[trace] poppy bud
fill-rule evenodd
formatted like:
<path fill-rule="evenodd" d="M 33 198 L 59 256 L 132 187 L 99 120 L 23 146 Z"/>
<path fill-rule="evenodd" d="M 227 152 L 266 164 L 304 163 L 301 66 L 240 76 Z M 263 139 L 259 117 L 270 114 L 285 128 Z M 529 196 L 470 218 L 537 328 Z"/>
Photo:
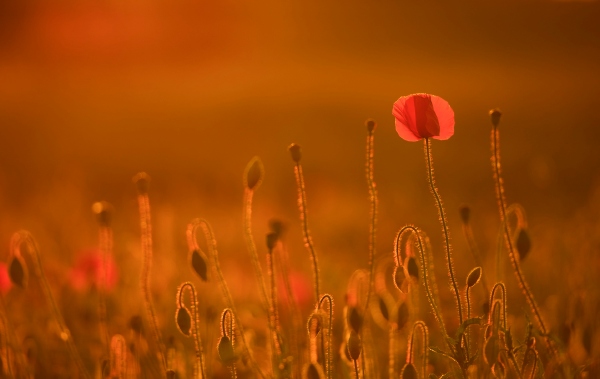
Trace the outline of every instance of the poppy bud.
<path fill-rule="evenodd" d="M 279 237 L 277 233 L 271 232 L 273 233 L 268 233 L 266 237 L 266 242 L 269 253 L 274 249 L 277 243 Z"/>
<path fill-rule="evenodd" d="M 398 308 L 397 315 L 397 320 L 398 328 L 399 330 L 403 328 L 407 323 L 409 320 L 409 311 L 408 306 L 406 302 L 402 302 Z"/>
<path fill-rule="evenodd" d="M 208 270 L 207 266 L 206 259 L 200 251 L 196 249 L 191 252 L 191 260 L 190 258 L 192 268 L 197 275 L 205 282 L 208 280 L 207 273 L 208 275 Z"/>
<path fill-rule="evenodd" d="M 186 308 L 182 307 L 177 309 L 176 316 L 176 323 L 178 328 L 180 332 L 186 336 L 190 336 L 192 324 L 191 317 L 189 313 Z"/>
<path fill-rule="evenodd" d="M 369 133 L 373 132 L 376 128 L 377 127 L 377 123 L 372 119 L 367 119 L 365 123 L 366 126 Z"/>
<path fill-rule="evenodd" d="M 112 206 L 108 202 L 103 201 L 99 202 L 95 202 L 92 206 L 92 210 L 95 215 L 100 226 L 105 227 L 109 227 L 111 223 L 112 217 Z"/>
<path fill-rule="evenodd" d="M 357 307 L 349 307 L 348 310 L 348 319 L 348 323 L 352 330 L 353 330 L 358 333 L 360 330 L 362 326 L 363 321 L 363 317 Z"/>
<path fill-rule="evenodd" d="M 235 362 L 236 358 L 231 340 L 227 336 L 223 336 L 220 340 L 217 348 L 219 356 L 221 362 L 227 366 L 231 365 Z"/>
<path fill-rule="evenodd" d="M 489 114 L 491 118 L 492 125 L 496 128 L 499 124 L 500 120 L 502 114 L 500 110 L 496 108 L 489 111 Z"/>
<path fill-rule="evenodd" d="M 147 194 L 149 189 L 150 177 L 147 173 L 143 172 L 140 172 L 133 177 L 133 181 L 136 185 L 138 193 L 142 195 L 143 194 Z"/>
<path fill-rule="evenodd" d="M 282 237 L 285 232 L 286 232 L 287 228 L 284 222 L 278 219 L 271 219 L 269 222 L 269 229 L 274 233 L 280 238 Z"/>
<path fill-rule="evenodd" d="M 254 157 L 248 164 L 245 169 L 244 182 L 245 185 L 248 189 L 253 190 L 257 189 L 262 182 L 264 174 L 264 169 L 261 161 L 259 157 Z"/>
<path fill-rule="evenodd" d="M 408 362 L 403 368 L 400 377 L 402 379 L 418 379 L 418 374 L 415 367 L 412 363 Z"/>
<path fill-rule="evenodd" d="M 462 205 L 459 209 L 460 216 L 462 221 L 464 224 L 468 224 L 470 220 L 470 214 L 471 210 L 469 206 L 467 205 Z"/>
<path fill-rule="evenodd" d="M 529 235 L 525 229 L 520 229 L 519 233 L 516 240 L 516 248 L 519 254 L 519 260 L 522 261 L 527 256 L 531 249 L 531 241 Z"/>
<path fill-rule="evenodd" d="M 379 308 L 381 313 L 383 317 L 386 321 L 389 321 L 389 313 L 388 308 L 383 298 L 379 297 L 378 298 Z"/>
<path fill-rule="evenodd" d="M 8 274 L 11 282 L 16 285 L 22 288 L 26 288 L 28 280 L 28 273 L 27 266 L 25 262 L 21 256 L 16 255 L 11 257 L 10 261 L 8 264 Z"/>
<path fill-rule="evenodd" d="M 302 156 L 301 151 L 301 147 L 298 145 L 294 143 L 288 147 L 289 152 L 290 150 L 291 156 L 292 158 L 295 163 L 299 163 L 301 159 Z"/>
<path fill-rule="evenodd" d="M 411 256 L 412 257 L 408 257 L 407 266 L 407 270 L 409 275 L 417 280 L 419 280 L 419 270 L 415 258 Z"/>
<path fill-rule="evenodd" d="M 471 288 L 472 287 L 479 282 L 479 281 L 481 277 L 481 271 L 482 273 L 481 267 L 476 267 L 468 274 L 467 279 L 467 287 Z"/>
<path fill-rule="evenodd" d="M 362 348 L 362 343 L 359 336 L 355 331 L 351 331 L 347 341 L 347 347 L 349 355 L 351 359 L 357 361 L 360 356 L 360 355 Z"/>

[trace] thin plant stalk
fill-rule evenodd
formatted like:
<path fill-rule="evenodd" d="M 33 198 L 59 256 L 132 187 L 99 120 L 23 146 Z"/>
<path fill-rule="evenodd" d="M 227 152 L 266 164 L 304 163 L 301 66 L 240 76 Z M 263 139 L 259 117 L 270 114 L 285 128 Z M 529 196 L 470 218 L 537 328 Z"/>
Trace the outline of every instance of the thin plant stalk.
<path fill-rule="evenodd" d="M 101 266 L 99 272 L 98 294 L 99 298 L 99 325 L 100 337 L 106 353 L 109 353 L 110 347 L 109 345 L 111 340 L 107 320 L 107 291 L 108 261 L 113 255 L 113 231 L 110 222 L 111 222 L 110 207 L 108 203 L 102 202 L 96 202 L 92 207 L 93 212 L 96 213 L 99 225 L 99 235 L 98 240 L 101 253 Z"/>
<path fill-rule="evenodd" d="M 75 363 L 82 377 L 88 379 L 92 379 L 86 368 L 76 347 L 71 334 L 57 305 L 43 270 L 41 260 L 41 256 L 36 242 L 30 232 L 22 230 L 13 234 L 11 241 L 11 255 L 21 256 L 21 246 L 24 244 L 32 259 L 34 266 L 34 272 L 40 282 L 45 297 L 50 307 L 54 319 L 59 329 L 60 337 L 66 344 L 71 358 Z"/>
<path fill-rule="evenodd" d="M 248 357 L 251 365 L 261 378 L 266 379 L 266 376 L 252 355 L 250 348 L 245 338 L 245 334 L 241 323 L 238 318 L 233 299 L 220 267 L 216 242 L 212 228 L 206 220 L 202 219 L 194 219 L 189 223 L 187 230 L 188 249 L 200 249 L 196 238 L 197 230 L 200 229 L 203 233 L 205 239 L 208 246 L 209 252 L 213 262 L 213 267 L 216 272 L 218 278 L 218 282 L 226 304 L 230 308 L 238 328 L 244 351 Z"/>
<path fill-rule="evenodd" d="M 183 296 L 186 291 L 190 293 L 190 298 L 192 322 L 192 327 L 191 329 L 195 347 L 196 363 L 199 367 L 200 374 L 202 379 L 207 378 L 206 374 L 205 361 L 202 346 L 202 341 L 200 331 L 200 321 L 198 313 L 198 307 L 197 295 L 195 287 L 191 282 L 184 282 L 179 288 L 177 298 L 177 308 L 179 309 L 184 307 L 183 302 Z"/>
<path fill-rule="evenodd" d="M 431 142 L 429 138 L 425 138 L 424 141 L 426 164 L 427 162 L 428 181 L 430 189 L 435 199 L 438 212 L 439 219 L 442 226 L 446 256 L 446 261 L 448 268 L 448 272 L 451 284 L 451 288 L 454 294 L 456 302 L 459 318 L 459 326 L 463 321 L 463 311 L 461 302 L 461 298 L 455 276 L 451 251 L 450 239 L 446 216 L 442 201 L 435 183 L 434 173 L 431 150 Z"/>
<path fill-rule="evenodd" d="M 282 348 L 279 336 L 280 331 L 279 328 L 279 321 L 276 285 L 273 254 L 274 246 L 268 243 L 268 253 L 266 258 L 267 262 L 267 270 L 269 279 L 270 291 L 270 298 L 268 311 L 269 317 L 269 323 L 272 340 L 272 342 L 275 352 L 273 356 L 273 367 L 274 373 L 278 371 L 281 361 L 282 355 Z"/>
<path fill-rule="evenodd" d="M 549 331 L 543 319 L 538 305 L 520 267 L 519 259 L 515 253 L 515 248 L 513 243 L 510 229 L 507 220 L 507 204 L 503 182 L 501 171 L 500 150 L 499 143 L 500 139 L 500 135 L 498 127 L 498 122 L 495 122 L 491 132 L 492 166 L 498 205 L 500 216 L 500 220 L 503 225 L 504 231 L 504 238 L 507 248 L 511 264 L 520 288 L 523 293 L 541 332 L 544 337 L 547 346 L 554 358 L 559 360 L 559 353 L 553 341 L 549 335 Z"/>
<path fill-rule="evenodd" d="M 468 247 L 476 266 L 483 267 L 480 250 L 474 237 L 472 226 L 470 221 L 470 217 L 466 216 L 468 217 L 463 217 L 462 230 L 463 228 L 463 234 L 467 242 Z M 489 287 L 488 287 L 485 273 L 482 273 L 481 280 L 482 286 L 482 290 L 486 296 L 489 294 Z M 467 319 L 471 318 L 467 314 Z M 461 211 L 468 208 L 464 207 Z"/>
<path fill-rule="evenodd" d="M 301 161 L 300 145 L 292 144 L 289 149 L 292 154 L 292 158 L 295 162 L 294 170 L 298 194 L 298 205 L 304 241 L 305 246 L 310 253 L 314 280 L 315 302 L 319 301 L 320 295 L 320 290 L 319 271 L 317 255 L 313 243 L 308 224 L 307 205 L 305 185 Z"/>
<path fill-rule="evenodd" d="M 221 315 L 220 326 L 221 336 L 229 338 L 230 344 L 233 352 L 235 348 L 235 318 L 234 311 L 230 308 L 226 308 Z M 233 358 L 231 364 L 228 364 L 231 374 L 232 379 L 237 379 L 237 371 L 235 361 Z"/>
<path fill-rule="evenodd" d="M 138 192 L 138 204 L 140 216 L 142 264 L 140 279 L 140 285 L 145 307 L 146 316 L 150 325 L 151 333 L 158 350 L 160 363 L 162 367 L 163 376 L 165 376 L 168 368 L 165 353 L 165 347 L 163 343 L 151 291 L 151 276 L 153 252 L 152 229 L 150 206 L 148 193 L 149 177 L 146 173 L 139 173 L 134 178 Z"/>
<path fill-rule="evenodd" d="M 376 254 L 376 233 L 377 221 L 378 199 L 376 185 L 373 172 L 374 160 L 374 132 L 376 128 L 376 123 L 372 120 L 367 120 L 366 124 L 368 132 L 366 143 L 366 178 L 369 191 L 370 216 L 369 231 L 369 242 L 368 246 L 369 252 L 369 259 L 368 263 L 369 267 L 369 283 L 366 300 L 365 307 L 368 307 L 373 285 L 374 271 L 374 258 Z"/>

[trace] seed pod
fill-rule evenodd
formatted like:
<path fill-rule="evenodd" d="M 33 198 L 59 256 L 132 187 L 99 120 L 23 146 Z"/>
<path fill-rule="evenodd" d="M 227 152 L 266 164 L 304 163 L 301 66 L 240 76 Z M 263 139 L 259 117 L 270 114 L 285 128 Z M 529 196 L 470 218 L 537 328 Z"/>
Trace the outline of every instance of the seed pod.
<path fill-rule="evenodd" d="M 351 329 L 357 333 L 359 333 L 362 326 L 363 321 L 363 317 L 361 313 L 357 307 L 349 307 L 348 310 L 347 314 L 348 320 L 348 324 L 351 328 Z"/>
<path fill-rule="evenodd" d="M 362 349 L 362 343 L 360 339 L 360 336 L 355 331 L 351 331 L 347 341 L 347 346 L 349 355 L 352 360 L 358 360 L 359 357 Z"/>
<path fill-rule="evenodd" d="M 269 233 L 268 233 L 266 237 L 266 242 L 269 253 L 270 252 L 274 249 L 278 241 L 279 237 L 279 236 L 277 233 L 273 232 Z"/>
<path fill-rule="evenodd" d="M 383 298 L 379 297 L 378 298 L 378 303 L 380 311 L 382 315 L 386 321 L 389 321 L 389 313 L 388 308 Z"/>
<path fill-rule="evenodd" d="M 321 366 L 317 363 L 310 363 L 306 365 L 305 366 L 305 370 L 304 368 L 302 378 L 305 379 L 322 379 L 326 376 L 325 375 Z"/>
<path fill-rule="evenodd" d="M 467 205 L 462 205 L 459 209 L 460 216 L 463 223 L 464 224 L 468 224 L 470 220 L 470 216 L 471 210 L 469 206 Z"/>
<path fill-rule="evenodd" d="M 8 266 L 8 272 L 11 282 L 18 286 L 22 288 L 26 288 L 28 283 L 28 272 L 26 264 L 21 255 L 13 255 L 10 259 Z"/>
<path fill-rule="evenodd" d="M 409 311 L 408 306 L 406 302 L 402 302 L 398 308 L 397 314 L 397 318 L 398 328 L 399 330 L 403 328 L 407 323 L 409 320 Z"/>
<path fill-rule="evenodd" d="M 471 288 L 472 287 L 478 283 L 481 277 L 481 273 L 482 271 L 481 267 L 476 267 L 468 274 L 467 279 L 467 287 Z"/>
<path fill-rule="evenodd" d="M 227 366 L 231 365 L 235 362 L 236 358 L 231 340 L 226 336 L 222 336 L 218 344 L 218 352 L 221 362 Z"/>
<path fill-rule="evenodd" d="M 176 316 L 176 323 L 178 328 L 180 332 L 186 336 L 190 336 L 191 332 L 192 323 L 190 314 L 185 307 L 181 307 L 177 309 Z"/>
<path fill-rule="evenodd" d="M 416 370 L 416 369 L 412 363 L 408 362 L 409 363 L 406 363 L 402 370 L 400 377 L 402 379 L 418 379 L 418 374 Z"/>
<path fill-rule="evenodd" d="M 529 235 L 525 229 L 520 229 L 516 241 L 516 248 L 519 254 L 519 259 L 520 261 L 524 260 L 530 251 L 531 247 L 531 241 Z"/>
<path fill-rule="evenodd" d="M 253 190 L 258 188 L 262 182 L 264 175 L 264 167 L 259 157 L 253 157 L 246 167 L 244 177 L 244 184 L 248 189 Z"/>
<path fill-rule="evenodd" d="M 147 173 L 143 172 L 140 172 L 133 177 L 133 181 L 136 185 L 137 190 L 139 194 L 147 194 L 149 190 L 150 177 Z"/>
<path fill-rule="evenodd" d="M 190 259 L 192 268 L 194 272 L 198 275 L 200 279 L 207 283 L 208 279 L 208 270 L 206 260 L 203 254 L 199 250 L 195 249 L 191 253 L 191 257 Z"/>
<path fill-rule="evenodd" d="M 299 163 L 302 157 L 301 151 L 301 147 L 298 145 L 294 143 L 288 147 L 289 152 L 290 151 L 292 159 L 295 163 Z"/>
<path fill-rule="evenodd" d="M 415 258 L 411 256 L 412 257 L 408 257 L 407 266 L 407 270 L 409 275 L 414 278 L 418 281 L 419 279 L 419 270 Z"/>
<path fill-rule="evenodd" d="M 365 124 L 367 128 L 368 132 L 372 132 L 376 129 L 377 125 L 376 121 L 372 119 L 367 119 L 365 123 Z"/>
<path fill-rule="evenodd" d="M 489 114 L 491 118 L 492 125 L 496 128 L 499 124 L 500 120 L 502 114 L 499 109 L 493 109 L 489 111 Z"/>

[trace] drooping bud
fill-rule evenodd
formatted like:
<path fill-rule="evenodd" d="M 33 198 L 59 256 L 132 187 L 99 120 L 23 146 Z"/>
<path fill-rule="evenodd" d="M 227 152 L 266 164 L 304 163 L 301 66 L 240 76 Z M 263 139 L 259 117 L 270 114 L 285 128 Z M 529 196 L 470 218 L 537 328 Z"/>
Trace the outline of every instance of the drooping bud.
<path fill-rule="evenodd" d="M 406 302 L 402 302 L 398 308 L 397 314 L 397 318 L 398 330 L 400 330 L 408 323 L 409 319 L 409 310 L 408 306 Z"/>
<path fill-rule="evenodd" d="M 232 343 L 228 336 L 222 336 L 218 344 L 218 352 L 221 362 L 227 366 L 231 365 L 235 362 L 236 358 Z"/>
<path fill-rule="evenodd" d="M 253 190 L 258 188 L 262 182 L 264 175 L 264 167 L 259 157 L 253 157 L 246 167 L 244 177 L 244 184 L 248 189 Z"/>
<path fill-rule="evenodd" d="M 359 333 L 363 323 L 363 317 L 361 313 L 357 307 L 349 307 L 348 310 L 347 314 L 348 320 L 348 324 L 351 328 L 351 329 L 357 333 Z"/>
<path fill-rule="evenodd" d="M 382 315 L 386 321 L 389 321 L 389 313 L 388 308 L 386 304 L 384 299 L 382 297 L 378 297 L 378 302 L 380 311 Z"/>
<path fill-rule="evenodd" d="M 467 205 L 462 205 L 459 209 L 460 216 L 463 223 L 464 224 L 468 224 L 470 220 L 470 216 L 471 210 L 469 206 Z"/>
<path fill-rule="evenodd" d="M 206 259 L 202 253 L 199 250 L 195 249 L 191 252 L 190 262 L 193 270 L 205 283 L 208 279 L 208 269 Z"/>
<path fill-rule="evenodd" d="M 408 257 L 407 268 L 408 274 L 412 277 L 416 279 L 418 282 L 419 278 L 419 270 L 415 258 L 411 256 L 412 257 Z"/>
<path fill-rule="evenodd" d="M 291 156 L 292 158 L 295 163 L 299 163 L 302 157 L 301 151 L 301 147 L 298 145 L 294 143 L 288 147 L 289 152 L 290 150 Z"/>
<path fill-rule="evenodd" d="M 482 271 L 481 267 L 476 267 L 468 274 L 467 279 L 467 287 L 471 288 L 472 287 L 480 281 Z"/>
<path fill-rule="evenodd" d="M 418 379 L 418 374 L 415 367 L 412 363 L 408 362 L 409 363 L 406 363 L 402 370 L 400 377 L 402 379 Z"/>
<path fill-rule="evenodd" d="M 191 332 L 192 323 L 190 314 L 185 307 L 181 307 L 177 309 L 176 316 L 176 323 L 178 328 L 180 332 L 186 336 L 190 336 Z"/>
<path fill-rule="evenodd" d="M 492 125 L 496 128 L 499 124 L 500 120 L 502 114 L 500 110 L 496 108 L 489 111 L 489 114 L 491 118 Z"/>
<path fill-rule="evenodd" d="M 26 288 L 28 283 L 28 272 L 26 264 L 21 255 L 15 255 L 10 258 L 8 265 L 8 274 L 10 279 L 12 283 L 22 288 Z"/>
<path fill-rule="evenodd" d="M 362 343 L 359 334 L 352 330 L 348 338 L 347 343 L 348 352 L 351 359 L 357 361 L 360 356 L 360 354 L 362 350 Z"/>
<path fill-rule="evenodd" d="M 526 258 L 531 249 L 531 240 L 528 233 L 526 229 L 520 229 L 516 241 L 515 245 L 517 250 L 519 254 L 519 260 L 521 261 Z"/>

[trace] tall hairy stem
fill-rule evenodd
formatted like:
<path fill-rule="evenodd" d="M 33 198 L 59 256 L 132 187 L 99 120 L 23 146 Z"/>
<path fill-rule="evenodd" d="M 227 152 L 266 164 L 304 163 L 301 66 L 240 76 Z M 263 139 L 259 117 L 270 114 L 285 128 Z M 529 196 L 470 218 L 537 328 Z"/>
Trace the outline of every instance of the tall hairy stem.
<path fill-rule="evenodd" d="M 325 353 L 325 365 L 327 377 L 328 379 L 332 379 L 332 359 L 331 348 L 332 344 L 333 324 L 333 305 L 334 305 L 332 296 L 328 294 L 324 294 L 319 300 L 318 305 L 318 309 L 322 309 L 323 304 L 326 302 L 328 303 L 328 312 L 327 335 L 327 339 Z"/>
<path fill-rule="evenodd" d="M 242 324 L 238 318 L 237 313 L 233 299 L 220 267 L 216 242 L 212 228 L 206 220 L 200 219 L 194 219 L 189 224 L 187 229 L 188 249 L 200 249 L 196 237 L 198 229 L 202 231 L 209 250 L 209 256 L 212 258 L 213 266 L 218 278 L 218 282 L 226 304 L 233 314 L 243 346 L 244 352 L 250 360 L 250 364 L 255 371 L 261 378 L 266 379 L 266 376 L 252 355 L 249 345 L 246 340 Z"/>
<path fill-rule="evenodd" d="M 374 270 L 374 258 L 376 254 L 375 245 L 376 247 L 376 235 L 377 217 L 378 201 L 376 185 L 373 172 L 374 160 L 374 132 L 377 124 L 372 120 L 368 120 L 367 123 L 368 134 L 366 144 L 366 178 L 369 191 L 370 214 L 369 233 L 369 263 L 369 283 L 366 300 L 365 307 L 368 307 L 373 285 Z"/>
<path fill-rule="evenodd" d="M 64 341 L 67 346 L 71 358 L 75 363 L 82 377 L 87 379 L 91 378 L 76 347 L 71 334 L 57 305 L 42 267 L 41 258 L 37 244 L 30 232 L 23 230 L 13 234 L 11 241 L 11 255 L 16 256 L 21 256 L 21 247 L 24 243 L 27 250 L 31 256 L 34 266 L 34 273 L 40 282 L 45 297 L 50 307 L 54 320 L 58 326 L 60 338 Z"/>
<path fill-rule="evenodd" d="M 507 248 L 511 264 L 520 288 L 526 299 L 548 348 L 555 359 L 559 359 L 559 353 L 554 343 L 548 334 L 548 329 L 543 319 L 538 305 L 520 267 L 519 259 L 516 254 L 507 217 L 507 204 L 501 172 L 500 151 L 499 142 L 500 136 L 497 124 L 493 126 L 491 134 L 492 164 L 496 194 L 501 222 L 504 229 L 504 238 Z"/>
<path fill-rule="evenodd" d="M 446 255 L 446 261 L 452 290 L 454 294 L 458 311 L 459 319 L 459 326 L 463 321 L 461 298 L 455 276 L 452 256 L 451 251 L 450 239 L 445 212 L 441 198 L 435 184 L 434 172 L 432 160 L 431 147 L 431 143 L 429 138 L 425 138 L 424 140 L 426 164 L 427 162 L 428 181 L 431 191 L 435 199 L 440 222 L 442 226 Z"/>
<path fill-rule="evenodd" d="M 149 179 L 148 175 L 144 173 L 140 173 L 133 178 L 138 188 L 138 204 L 140 216 L 141 237 L 142 265 L 140 279 L 140 285 L 144 300 L 146 316 L 150 324 L 150 330 L 159 353 L 159 357 L 163 374 L 166 378 L 167 362 L 165 352 L 165 347 L 162 340 L 152 296 L 151 287 L 151 280 L 150 276 L 152 268 L 153 249 L 151 215 L 148 191 Z"/>
<path fill-rule="evenodd" d="M 302 165 L 300 164 L 301 154 L 300 145 L 292 144 L 289 148 L 295 163 L 294 170 L 298 194 L 298 205 L 304 241 L 305 246 L 310 253 L 314 280 L 315 302 L 318 302 L 320 295 L 320 286 L 318 260 L 308 225 L 307 206 L 306 193 Z"/>

